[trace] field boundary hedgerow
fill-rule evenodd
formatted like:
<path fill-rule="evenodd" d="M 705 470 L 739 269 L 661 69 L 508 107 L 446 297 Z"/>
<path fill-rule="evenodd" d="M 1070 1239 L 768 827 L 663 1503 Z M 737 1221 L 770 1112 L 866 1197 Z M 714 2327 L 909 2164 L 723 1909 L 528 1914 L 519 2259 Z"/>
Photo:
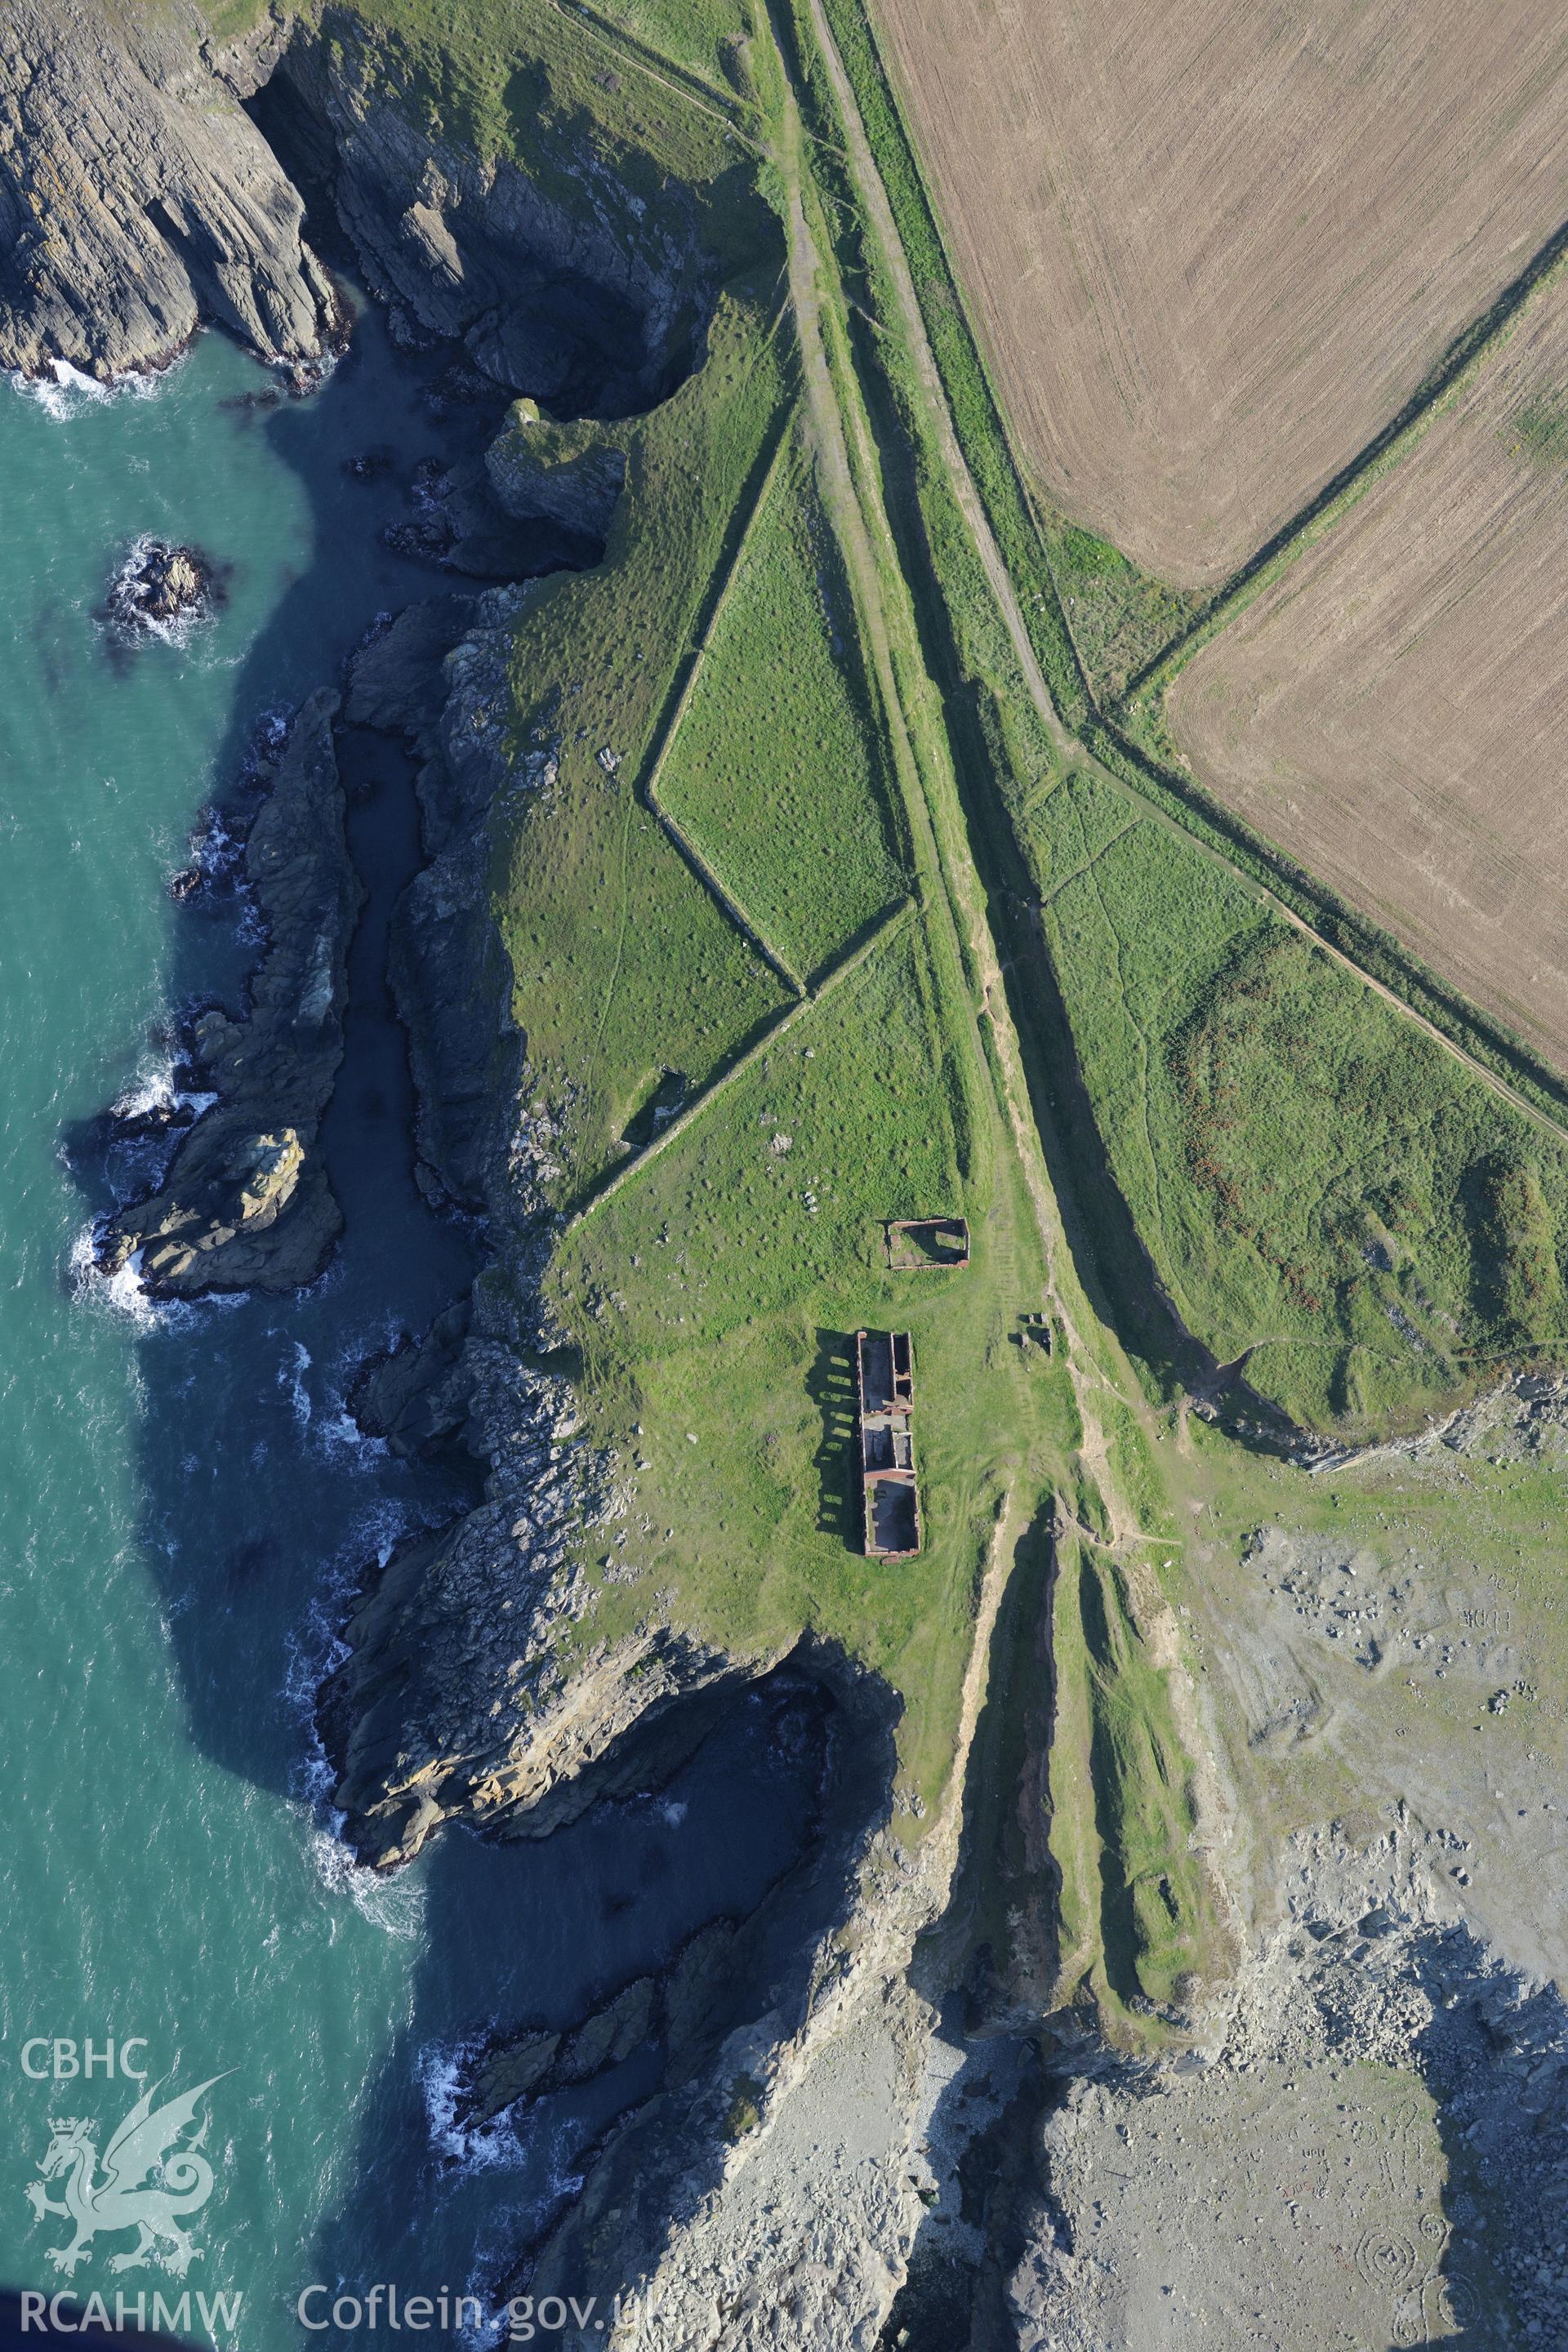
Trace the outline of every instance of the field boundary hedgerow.
<path fill-rule="evenodd" d="M 1381 992 L 1516 1106 L 1562 1134 L 1568 1087 L 1523 1041 L 1470 1004 L 1399 941 L 1365 919 L 1154 750 L 1139 742 L 1097 704 L 1060 605 L 1038 516 L 1029 496 L 942 240 L 934 207 L 872 28 L 848 0 L 819 0 L 906 257 L 920 322 L 948 404 L 953 434 L 1015 592 L 1017 612 L 1036 657 L 1063 758 L 1079 756 L 1247 878 L 1368 984 Z M 1537 252 L 1487 310 L 1459 334 L 1421 387 L 1418 416 L 1405 408 L 1321 497 L 1274 537 L 1229 584 L 1242 599 L 1262 587 L 1261 565 L 1288 560 L 1283 543 L 1291 532 L 1324 528 L 1365 486 L 1372 467 L 1394 463 L 1432 408 L 1494 350 L 1529 299 L 1568 259 L 1567 222 Z M 1198 639 L 1190 632 L 1179 642 L 1196 651 Z"/>
<path fill-rule="evenodd" d="M 1520 1110 L 1563 1139 L 1568 1139 L 1568 1085 L 1507 1030 L 1473 1006 L 1392 935 L 1383 932 L 1235 814 L 1197 780 L 1169 766 L 1103 719 L 1086 731 L 1085 743 L 1100 771 L 1247 880 L 1285 919 L 1400 1011 Z"/>
<path fill-rule="evenodd" d="M 868 935 L 848 945 L 840 958 L 815 983 L 775 1017 L 774 1021 L 630 1160 L 604 1178 L 567 1217 L 563 1231 L 574 1232 L 647 1167 L 711 1107 L 717 1098 L 768 1052 L 797 1020 L 835 992 L 914 912 L 915 899 L 908 897 L 880 919 Z"/>
<path fill-rule="evenodd" d="M 994 385 L 962 295 L 921 165 L 902 116 L 875 30 L 855 0 L 821 0 L 826 17 L 902 245 L 926 336 L 947 400 L 955 433 L 1008 572 L 1027 595 L 1021 604 L 1022 616 L 1059 716 L 1070 724 L 1082 724 L 1094 702 L 1061 608 L 1034 505 L 1020 470 Z"/>
<path fill-rule="evenodd" d="M 763 473 L 753 503 L 733 543 L 729 561 L 710 586 L 707 614 L 684 671 L 662 718 L 637 791 L 685 861 L 731 919 L 799 999 L 807 994 L 805 982 L 768 940 L 736 894 L 721 881 L 715 869 L 658 796 L 658 782 L 688 710 L 727 600 L 740 572 L 753 535 L 787 460 L 798 404 L 791 404 L 782 415 L 774 448 Z"/>
<path fill-rule="evenodd" d="M 1324 536 L 1375 480 L 1403 459 L 1443 402 L 1456 394 L 1495 353 L 1531 299 L 1553 278 L 1568 259 L 1568 221 L 1562 223 L 1489 305 L 1460 331 L 1394 416 L 1235 571 L 1185 628 L 1130 679 L 1117 707 L 1130 712 L 1139 699 L 1157 701 L 1178 672 L 1300 554 Z"/>

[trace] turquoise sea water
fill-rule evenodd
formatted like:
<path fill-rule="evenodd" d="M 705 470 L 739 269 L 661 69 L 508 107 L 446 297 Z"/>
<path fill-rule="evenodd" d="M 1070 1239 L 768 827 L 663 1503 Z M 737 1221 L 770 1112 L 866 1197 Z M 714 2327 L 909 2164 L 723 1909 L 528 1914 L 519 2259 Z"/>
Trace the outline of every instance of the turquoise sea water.
<path fill-rule="evenodd" d="M 0 384 L 0 1645 L 5 1675 L 4 1970 L 0 1972 L 0 2284 L 53 2289 L 68 2221 L 33 2215 L 26 2195 L 58 2116 L 86 2117 L 102 2151 L 139 2088 L 121 2077 L 47 2076 L 53 2043 L 138 2040 L 170 2096 L 216 2075 L 205 2147 L 217 2184 L 190 2227 L 200 2252 L 185 2276 L 108 2267 L 131 2235 L 100 2236 L 72 2283 L 77 2293 L 240 2294 L 241 2318 L 212 2333 L 251 2352 L 304 2340 L 293 2303 L 310 2281 L 397 2282 L 405 2296 L 489 2283 L 564 2192 L 584 2142 L 651 2078 L 650 2055 L 476 2142 L 453 2133 L 443 2102 L 456 2049 L 500 2019 L 568 2022 L 710 1917 L 751 1906 L 809 1832 L 807 1774 L 781 1768 L 765 1699 L 740 1706 L 672 1787 L 537 1843 L 499 1848 L 451 1834 L 391 1883 L 350 1870 L 322 1808 L 309 1706 L 345 1588 L 402 1528 L 446 1516 L 461 1494 L 358 1439 L 342 1402 L 358 1360 L 401 1328 L 417 1328 L 470 1278 L 473 1242 L 425 1210 L 411 1179 L 406 1070 L 382 972 L 386 908 L 414 854 L 415 824 L 402 758 L 386 751 L 352 830 L 374 897 L 355 953 L 348 1061 L 325 1138 L 348 1234 L 330 1274 L 307 1295 L 161 1310 L 89 1274 L 84 1235 L 135 1156 L 100 1143 L 104 1106 L 167 1085 L 166 1024 L 191 999 L 236 996 L 247 952 L 227 911 L 174 907 L 165 889 L 203 803 L 227 792 L 258 722 L 330 678 L 374 614 L 444 583 L 380 545 L 380 525 L 406 510 L 412 466 L 479 427 L 434 416 L 419 373 L 392 356 L 370 318 L 350 359 L 313 399 L 254 407 L 268 380 L 214 336 L 148 394 L 35 394 Z M 226 604 L 183 645 L 151 643 L 117 658 L 96 611 L 128 544 L 144 531 L 197 542 L 228 570 Z M 372 485 L 350 478 L 343 458 L 387 444 L 396 463 Z"/>

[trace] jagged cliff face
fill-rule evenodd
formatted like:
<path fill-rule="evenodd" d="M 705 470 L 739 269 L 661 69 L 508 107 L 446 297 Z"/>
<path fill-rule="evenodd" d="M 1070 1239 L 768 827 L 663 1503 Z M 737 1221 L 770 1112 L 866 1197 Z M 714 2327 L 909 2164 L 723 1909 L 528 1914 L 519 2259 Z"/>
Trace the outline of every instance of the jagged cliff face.
<path fill-rule="evenodd" d="M 405 340 L 458 341 L 493 381 L 542 401 L 606 415 L 647 407 L 699 359 L 717 269 L 702 241 L 701 197 L 665 173 L 641 196 L 588 142 L 545 131 L 542 170 L 478 155 L 441 134 L 395 45 L 342 6 L 310 22 L 281 10 L 239 43 L 215 51 L 190 0 L 153 11 L 92 0 L 17 0 L 0 33 L 0 364 L 46 373 L 59 361 L 103 377 L 166 362 L 208 319 L 302 375 L 328 356 L 340 322 L 331 279 L 302 236 L 304 186 L 337 220 Z M 401 1862 L 447 1817 L 558 1819 L 565 1784 L 690 1694 L 772 1666 L 648 1638 L 564 1675 L 552 1663 L 552 1631 L 573 1609 L 563 1530 L 614 1500 L 614 1465 L 588 1462 L 575 1441 L 566 1384 L 523 1363 L 539 1339 L 514 1304 L 534 1240 L 515 1145 L 519 1041 L 510 1024 L 510 977 L 488 913 L 489 808 L 496 793 L 542 781 L 509 751 L 510 656 L 519 588 L 416 608 L 357 666 L 345 718 L 407 733 L 418 752 L 426 858 L 397 927 L 393 961 L 418 1083 L 420 1175 L 433 1192 L 488 1215 L 509 1279 L 478 1305 L 446 1414 L 490 1465 L 489 1500 L 443 1542 L 401 1559 L 364 1604 L 330 1711 L 351 1833 L 367 1859 Z M 340 1057 L 343 959 L 356 908 L 331 739 L 338 698 L 322 694 L 303 713 L 247 854 L 271 942 L 244 1025 L 212 1018 L 195 1040 L 216 1104 L 183 1141 L 162 1191 L 118 1217 L 104 1246 L 166 1291 L 293 1285 L 319 1273 L 341 1222 L 318 1160 L 317 1129 Z M 494 481 L 468 485 L 453 509 L 601 537 L 620 488 L 625 460 L 613 449 L 554 469 L 522 465 L 515 450 Z M 292 1012 L 321 965 L 321 1016 L 302 1026 Z"/>
<path fill-rule="evenodd" d="M 286 1290 L 312 1280 L 321 1269 L 342 1224 L 317 1150 L 319 1129 L 342 1058 L 348 947 L 365 894 L 347 851 L 343 797 L 331 734 L 340 698 L 322 688 L 302 706 L 247 843 L 244 871 L 268 940 L 242 1022 L 210 1010 L 195 1024 L 193 1042 L 217 1102 L 184 1139 L 159 1192 L 114 1217 L 100 1243 L 100 1258 L 112 1267 L 139 1252 L 142 1278 L 151 1288 L 174 1297 L 249 1288 Z"/>
<path fill-rule="evenodd" d="M 509 160 L 485 161 L 434 130 L 396 56 L 350 11 L 330 8 L 318 25 L 280 13 L 242 40 L 216 51 L 190 0 L 154 9 L 109 7 L 103 0 L 13 0 L 0 21 L 0 367 L 47 375 L 59 361 L 100 378 L 166 364 L 206 320 L 222 325 L 268 361 L 307 376 L 341 341 L 344 323 L 331 277 L 304 238 L 299 175 L 328 192 L 367 278 L 405 336 L 461 339 L 477 364 L 501 385 L 570 407 L 623 414 L 661 396 L 698 356 L 711 291 L 695 196 L 671 181 L 654 204 L 633 194 L 591 147 L 563 144 L 550 187 Z"/>
<path fill-rule="evenodd" d="M 363 1860 L 395 1867 L 454 1818 L 506 1835 L 542 1834 L 595 1800 L 674 1770 L 739 1690 L 782 1663 L 776 1649 L 737 1654 L 647 1624 L 589 1655 L 566 1652 L 578 1600 L 568 1532 L 599 1519 L 610 1543 L 629 1506 L 615 1464 L 581 1442 L 569 1382 L 542 1361 L 528 1271 L 546 1235 L 532 1180 L 551 1144 L 521 1116 L 509 970 L 489 915 L 489 812 L 497 794 L 549 789 L 552 754 L 511 745 L 510 663 L 522 585 L 413 607 L 359 656 L 340 716 L 406 735 L 417 758 L 426 860 L 398 919 L 393 965 L 418 1083 L 420 1172 L 432 1190 L 487 1214 L 493 1255 L 466 1330 L 443 1331 L 388 1383 L 388 1428 L 465 1441 L 489 1465 L 485 1502 L 456 1526 L 406 1548 L 362 1601 L 321 1713 L 350 1840 Z M 1 51 L 12 143 L 0 150 L 6 229 L 0 360 L 41 371 L 59 358 L 102 374 L 161 362 L 213 316 L 270 358 L 308 367 L 332 331 L 326 278 L 302 241 L 294 172 L 330 194 L 371 282 L 405 333 L 459 339 L 491 378 L 547 403 L 611 415 L 649 405 L 699 357 L 711 288 L 693 199 L 676 188 L 654 217 L 586 155 L 574 197 L 447 147 L 419 124 L 370 48 L 300 31 L 221 60 L 228 92 L 195 59 L 194 18 L 180 17 L 155 56 L 65 0 L 26 0 L 26 33 Z M 798 2305 L 796 2340 L 871 2343 L 922 2210 L 913 2150 L 932 2012 L 900 1979 L 916 1935 L 940 1912 L 954 1858 L 957 1812 L 915 1863 L 891 1831 L 894 1695 L 837 1652 L 802 1642 L 790 1663 L 830 1692 L 834 1765 L 811 1854 L 749 1922 L 721 1922 L 548 2053 L 562 2079 L 583 2079 L 652 2032 L 664 2048 L 663 2088 L 628 2124 L 548 2263 L 681 2285 L 683 2340 L 702 2341 L 748 2296 L 742 2342 L 763 2341 L 773 2305 Z M 170 1289 L 310 1279 L 337 1225 L 314 1143 L 341 1054 L 344 955 L 356 908 L 331 740 L 339 698 L 323 691 L 302 711 L 247 857 L 270 935 L 247 1028 L 212 1024 L 198 1039 L 219 1102 L 184 1139 L 159 1195 L 119 1220 L 112 1243 Z M 484 479 L 500 517 L 600 539 L 624 488 L 622 450 L 531 448 L 526 404 L 494 449 Z M 810 2147 L 847 2105 L 863 2107 L 857 2167 L 824 2189 Z M 26 194 L 47 154 L 67 188 L 59 250 L 34 232 Z M 537 2051 L 510 2052 L 486 2091 L 492 2108 L 527 2093 Z M 255 219 L 227 212 L 238 154 L 273 193 Z M 735 2145 L 737 2084 L 753 2147 L 778 2106 L 791 2118 L 761 2165 Z M 121 109 L 81 125 L 65 80 L 73 70 Z M 808 2225 L 784 2242 L 764 2219 L 777 2197 L 809 2203 Z M 271 76 L 266 141 L 231 97 Z M 48 58 L 51 148 L 38 145 L 41 100 L 25 59 Z M 184 172 L 178 236 L 159 227 L 174 166 Z M 256 1186 L 252 1144 L 288 1139 Z M 856 2059 L 847 2076 L 829 2043 L 847 2033 Z"/>
<path fill-rule="evenodd" d="M 301 237 L 302 203 L 235 93 L 212 73 L 200 54 L 202 26 L 189 6 L 110 14 L 92 0 L 11 0 L 0 19 L 0 366 L 40 375 L 59 360 L 99 378 L 163 364 L 187 343 L 204 318 L 220 322 L 267 359 L 300 370 L 319 363 L 338 332 L 337 302 L 329 277 Z M 262 52 L 255 50 L 247 68 L 258 79 Z M 233 69 L 244 75 L 248 61 L 237 52 Z"/>
<path fill-rule="evenodd" d="M 668 182 L 656 207 L 633 194 L 585 141 L 554 157 L 550 184 L 503 156 L 487 161 L 430 128 L 396 58 L 350 12 L 329 8 L 319 28 L 292 37 L 266 90 L 259 111 L 280 152 L 300 175 L 328 187 L 368 280 L 405 334 L 463 341 L 476 363 L 498 383 L 558 405 L 610 415 L 647 406 L 668 392 L 696 359 L 712 289 L 691 192 Z"/>

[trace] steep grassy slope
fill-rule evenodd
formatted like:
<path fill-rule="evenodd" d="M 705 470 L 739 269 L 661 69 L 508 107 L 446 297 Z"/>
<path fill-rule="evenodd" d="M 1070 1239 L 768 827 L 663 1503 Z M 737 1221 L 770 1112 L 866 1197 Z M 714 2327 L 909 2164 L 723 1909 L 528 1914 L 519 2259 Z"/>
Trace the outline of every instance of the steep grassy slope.
<path fill-rule="evenodd" d="M 1568 1148 L 1513 1109 L 1380 998 L 1264 908 L 1216 864 L 1106 785 L 1076 774 L 1040 807 L 1030 838 L 1045 890 L 1044 922 L 1086 1085 L 1117 1183 L 1183 1319 L 1222 1363 L 1247 1353 L 1248 1381 L 1306 1426 L 1369 1429 L 1410 1416 L 1476 1383 L 1503 1358 L 1568 1351 L 1560 1263 L 1568 1245 Z"/>
<path fill-rule="evenodd" d="M 378 46 L 385 70 L 434 126 L 486 160 L 505 156 L 525 166 L 549 192 L 570 191 L 574 150 L 609 166 L 622 184 L 658 212 L 687 189 L 702 189 L 739 159 L 730 121 L 740 113 L 735 95 L 717 88 L 702 101 L 661 67 L 658 37 L 669 25 L 679 40 L 689 13 L 669 4 L 651 9 L 647 45 L 616 40 L 611 17 L 561 6 L 556 0 L 327 0 L 321 20 L 328 37 L 353 30 L 369 34 Z M 699 56 L 713 51 L 693 28 L 683 46 Z"/>

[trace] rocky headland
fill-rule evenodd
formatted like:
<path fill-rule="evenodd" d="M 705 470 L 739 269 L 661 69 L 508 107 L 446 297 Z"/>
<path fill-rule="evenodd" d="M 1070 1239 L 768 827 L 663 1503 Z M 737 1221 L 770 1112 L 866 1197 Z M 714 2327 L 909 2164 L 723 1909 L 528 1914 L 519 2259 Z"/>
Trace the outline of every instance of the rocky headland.
<path fill-rule="evenodd" d="M 459 580 L 398 614 L 294 720 L 241 860 L 266 940 L 244 1017 L 204 1013 L 190 1043 L 213 1106 L 181 1137 L 155 1194 L 109 1221 L 100 1255 L 160 1293 L 295 1286 L 321 1272 L 342 1221 L 320 1160 L 321 1124 L 342 1056 L 347 952 L 362 895 L 345 845 L 336 724 L 399 734 L 416 760 L 425 862 L 395 919 L 391 971 L 416 1074 L 417 1175 L 429 1199 L 482 1218 L 489 1261 L 472 1297 L 367 1367 L 352 1400 L 361 1424 L 405 1454 L 466 1449 L 486 1474 L 479 1507 L 401 1546 L 357 1595 L 317 1712 L 346 1843 L 364 1866 L 395 1870 L 449 1823 L 505 1838 L 543 1836 L 594 1802 L 668 1779 L 748 1686 L 803 1685 L 826 1731 L 819 1819 L 808 1854 L 747 1920 L 718 1921 L 566 2026 L 509 2028 L 467 2055 L 457 2098 L 466 2129 L 658 2045 L 659 2086 L 605 2131 L 574 2206 L 518 2258 L 512 2287 L 569 2295 L 593 2278 L 646 2293 L 671 2345 L 878 2347 L 921 2265 L 953 2280 L 948 2309 L 989 2311 L 987 2346 L 1206 2343 L 1247 2328 L 1311 2241 L 1360 2281 L 1370 2340 L 1422 2341 L 1498 2292 L 1484 2226 L 1488 2178 L 1512 2177 L 1509 2242 L 1563 2230 L 1567 2073 L 1560 2011 L 1462 1925 L 1445 1842 L 1414 1831 L 1390 1795 L 1364 1850 L 1300 1842 L 1289 1900 L 1258 1905 L 1235 1979 L 1173 2033 L 1163 2063 L 1131 2062 L 1100 2038 L 1089 2002 L 1054 2009 L 1049 1960 L 1025 1982 L 1026 1929 L 959 2023 L 941 1927 L 963 1902 L 966 1783 L 1000 1601 L 1002 1535 L 979 1598 L 955 1762 L 939 1812 L 911 1842 L 894 1811 L 893 1696 L 833 1644 L 805 1637 L 725 1648 L 646 1615 L 624 1639 L 577 1647 L 583 1528 L 616 1545 L 639 1524 L 632 1465 L 584 1436 L 561 1338 L 540 1310 L 536 1276 L 553 1238 L 551 1113 L 531 1106 L 509 962 L 489 911 L 493 812 L 511 796 L 551 793 L 560 744 L 514 741 L 510 658 L 532 586 L 509 577 L 531 529 L 559 531 L 566 560 L 591 561 L 609 531 L 628 468 L 616 433 L 542 415 L 538 401 L 614 418 L 653 402 L 700 352 L 711 276 L 694 202 L 673 187 L 652 212 L 590 154 L 551 188 L 510 160 L 481 162 L 401 100 L 395 67 L 352 17 L 329 9 L 320 32 L 280 16 L 257 42 L 215 54 L 178 9 L 131 30 L 74 0 L 20 0 L 0 45 L 0 362 L 45 373 L 59 360 L 100 375 L 163 362 L 208 317 L 291 370 L 319 365 L 337 330 L 331 282 L 300 238 L 302 183 L 334 215 L 405 341 L 446 339 L 518 400 L 488 454 L 428 483 L 426 548 Z M 1017 1804 L 1037 1913 L 1048 1911 L 1049 1722 L 1036 1721 Z M 1047 2067 L 994 2203 L 986 2142 L 1009 2094 L 995 2053 L 1029 2046 Z M 1558 2281 L 1556 2252 L 1518 2300 L 1542 2341 Z M 1446 2147 L 1458 2183 L 1446 2205 L 1415 2191 Z M 1281 2147 L 1289 2160 L 1259 2216 L 1253 2176 Z M 1302 2343 L 1327 2341 L 1324 2303 L 1302 2296 Z M 101 97 L 83 134 L 71 63 Z M 43 222 L 44 158 L 67 190 Z M 183 598 L 193 583 L 177 566 L 153 593 Z M 943 2319 L 920 2347 L 968 2342 Z M 1391 2220 L 1352 2210 L 1396 2192 Z M 1216 2181 L 1240 2219 L 1221 2230 Z"/>
<path fill-rule="evenodd" d="M 112 9 L 96 0 L 14 0 L 0 26 L 0 367 L 47 376 L 63 364 L 101 380 L 168 363 L 207 320 L 222 324 L 265 359 L 296 374 L 318 368 L 341 335 L 341 310 L 330 277 L 302 238 L 303 203 L 239 101 L 264 76 L 278 28 L 265 19 L 258 37 L 229 53 L 230 82 L 218 79 L 202 51 L 206 27 L 189 0 L 158 8 Z"/>
<path fill-rule="evenodd" d="M 388 305 L 395 332 L 409 342 L 457 341 L 490 380 L 566 409 L 616 415 L 647 406 L 678 383 L 699 354 L 712 290 L 698 204 L 691 192 L 670 183 L 641 196 L 587 141 L 566 145 L 546 180 L 503 153 L 483 160 L 456 139 L 436 133 L 404 89 L 406 69 L 349 10 L 327 7 L 318 29 L 301 26 L 285 45 L 258 109 L 270 138 L 300 184 L 327 194 L 372 290 Z"/>
<path fill-rule="evenodd" d="M 195 1020 L 189 1044 L 205 1085 L 217 1098 L 179 1143 L 162 1184 L 151 1198 L 116 1213 L 99 1239 L 99 1261 L 111 1270 L 135 1257 L 142 1282 L 153 1292 L 189 1297 L 215 1290 L 295 1287 L 319 1274 L 342 1223 L 317 1151 L 320 1125 L 342 1055 L 348 946 L 363 893 L 349 856 L 343 829 L 343 795 L 331 739 L 340 698 L 324 688 L 309 699 L 296 719 L 247 842 L 243 868 L 268 941 L 241 1021 L 212 1009 Z"/>

